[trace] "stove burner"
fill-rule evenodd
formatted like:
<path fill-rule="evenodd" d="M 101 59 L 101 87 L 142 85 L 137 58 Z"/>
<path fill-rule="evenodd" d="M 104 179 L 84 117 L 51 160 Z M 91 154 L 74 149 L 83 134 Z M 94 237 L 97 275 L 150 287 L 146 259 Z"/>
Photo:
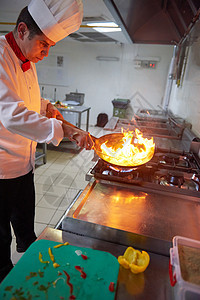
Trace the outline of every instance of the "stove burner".
<path fill-rule="evenodd" d="M 99 171 L 100 171 L 101 174 L 110 176 L 119 177 L 127 177 L 127 178 L 131 176 L 131 172 L 133 171 L 132 167 L 131 169 L 126 169 L 120 168 L 106 164 L 104 163 L 101 167 Z"/>
<path fill-rule="evenodd" d="M 157 153 L 154 157 L 150 162 L 151 163 L 157 163 L 158 167 L 162 167 L 160 168 L 175 170 L 183 172 L 188 172 L 192 170 L 197 169 L 197 166 L 193 157 L 193 156 L 187 153 L 186 155 L 182 155 L 171 153 L 165 153 L 167 154 L 161 153 Z"/>
<path fill-rule="evenodd" d="M 170 152 L 166 154 L 164 153 L 156 153 L 152 160 L 146 164 L 138 167 L 129 168 L 125 168 L 113 165 L 106 163 L 101 159 L 99 159 L 95 166 L 91 171 L 95 178 L 99 179 L 100 178 L 106 180 L 137 185 L 150 184 L 155 185 L 161 185 L 166 187 L 166 189 L 171 187 L 179 189 L 184 190 L 183 193 L 188 190 L 196 192 L 200 192 L 200 170 L 197 165 L 193 155 L 187 153 L 182 155 L 178 155 Z M 160 160 L 164 158 L 163 157 L 173 161 L 171 164 L 166 162 L 161 164 Z M 179 162 L 175 164 L 174 160 Z"/>
<path fill-rule="evenodd" d="M 179 161 L 179 155 L 178 155 L 171 153 L 167 153 L 169 154 L 164 154 L 164 155 L 160 157 L 160 162 L 167 163 L 173 163 L 177 164 Z"/>
<path fill-rule="evenodd" d="M 175 185 L 179 187 L 181 187 L 183 184 L 185 180 L 184 181 L 184 177 L 183 173 L 175 171 L 171 171 L 167 174 L 167 178 L 166 178 L 168 182 L 169 183 L 173 185 Z"/>
<path fill-rule="evenodd" d="M 121 176 L 124 172 L 124 174 L 128 174 L 135 170 L 136 170 L 142 166 L 141 164 L 141 166 L 133 167 L 127 167 L 119 166 L 109 163 L 106 162 L 101 159 L 100 160 L 99 159 L 100 163 L 100 164 L 104 170 L 105 169 L 110 170 L 112 174 L 112 170 L 113 171 L 117 174 L 115 175 Z"/>
<path fill-rule="evenodd" d="M 129 173 L 133 172 L 131 171 L 138 169 L 133 167 L 134 168 L 129 167 L 131 168 L 124 168 L 122 167 L 109 165 L 109 168 L 117 172 L 123 173 L 127 173 L 125 174 Z"/>
<path fill-rule="evenodd" d="M 170 186 L 176 186 L 180 188 L 182 188 L 183 185 L 185 181 L 184 176 L 185 175 L 181 172 L 175 171 L 168 171 L 165 173 L 161 172 L 157 171 L 159 172 L 155 172 L 154 179 L 155 177 L 155 182 L 161 185 Z"/>
<path fill-rule="evenodd" d="M 183 189 L 191 190 L 195 191 L 199 191 L 199 185 L 195 182 L 194 181 L 185 179 L 185 181 L 181 187 Z"/>

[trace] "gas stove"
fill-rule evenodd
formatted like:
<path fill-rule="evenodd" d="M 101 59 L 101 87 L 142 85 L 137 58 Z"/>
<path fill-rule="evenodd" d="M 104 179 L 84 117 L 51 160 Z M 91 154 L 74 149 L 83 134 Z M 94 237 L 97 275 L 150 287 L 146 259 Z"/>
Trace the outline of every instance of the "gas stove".
<path fill-rule="evenodd" d="M 172 116 L 173 115 L 165 115 L 159 114 L 156 116 L 160 118 L 156 118 L 149 114 L 144 115 L 139 113 L 139 114 L 135 116 L 132 120 L 126 119 L 122 119 L 114 117 L 111 118 L 104 128 L 105 130 L 109 130 L 113 132 L 121 132 L 122 127 L 124 131 L 128 130 L 133 131 L 137 128 L 147 137 L 161 137 L 169 139 L 180 140 L 182 139 L 185 129 L 191 130 L 192 125 L 184 120 L 184 119 Z"/>
<path fill-rule="evenodd" d="M 86 173 L 87 186 L 74 200 L 63 218 L 62 225 L 62 230 L 85 238 L 91 238 L 99 244 L 103 241 L 109 242 L 110 245 L 116 244 L 143 250 L 164 257 L 169 256 L 172 240 L 174 236 L 183 236 L 193 239 L 200 240 L 200 141 L 187 127 L 182 134 L 181 139 L 154 137 L 156 147 L 153 158 L 145 164 L 136 168 L 119 168 L 114 165 L 110 165 L 98 157 L 94 155 L 92 168 Z M 156 268 L 152 264 L 152 257 L 151 259 L 151 267 L 154 273 Z M 143 298 L 148 298 L 149 292 Z"/>
<path fill-rule="evenodd" d="M 129 246 L 133 244 L 135 248 L 142 249 L 164 255 L 169 255 L 169 249 L 171 245 L 172 238 L 177 235 L 200 240 L 200 143 L 191 141 L 191 151 L 166 151 L 169 149 L 160 149 L 157 147 L 153 158 L 147 163 L 136 168 L 118 168 L 114 165 L 110 165 L 101 159 L 95 160 L 93 166 L 86 175 L 86 179 L 89 183 L 80 195 L 73 202 L 70 208 L 67 212 L 62 225 L 63 230 L 75 232 L 77 234 L 111 242 L 117 241 L 125 245 Z"/>
<path fill-rule="evenodd" d="M 200 161 L 199 157 L 195 154 L 182 152 L 181 154 L 174 153 L 156 152 L 153 158 L 149 162 L 142 166 L 135 168 L 126 169 L 122 169 L 108 164 L 101 159 L 99 159 L 89 171 L 86 176 L 86 180 L 90 180 L 93 176 L 96 179 L 102 179 L 110 181 L 118 182 L 151 187 L 155 189 L 161 189 L 167 191 L 167 190 L 179 193 L 188 194 L 195 196 L 200 197 Z"/>

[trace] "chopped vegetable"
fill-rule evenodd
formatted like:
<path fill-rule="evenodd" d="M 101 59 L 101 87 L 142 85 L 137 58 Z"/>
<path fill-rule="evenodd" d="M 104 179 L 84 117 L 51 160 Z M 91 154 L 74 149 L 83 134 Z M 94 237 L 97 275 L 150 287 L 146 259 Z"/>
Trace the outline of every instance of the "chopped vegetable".
<path fill-rule="evenodd" d="M 30 272 L 30 275 L 28 276 L 26 276 L 26 280 L 29 280 L 30 278 L 37 277 L 37 272 Z"/>
<path fill-rule="evenodd" d="M 56 279 L 53 283 L 53 286 L 55 289 L 57 281 L 59 280 L 63 280 L 65 283 L 65 279 L 62 277 L 60 277 Z"/>
<path fill-rule="evenodd" d="M 54 256 L 50 247 L 49 246 L 48 251 L 51 261 L 53 262 L 53 267 L 56 268 L 60 266 L 59 264 L 55 262 L 55 260 Z"/>
<path fill-rule="evenodd" d="M 54 263 L 55 261 L 54 255 L 53 255 L 50 247 L 49 246 L 48 251 L 49 255 L 52 262 Z"/>
<path fill-rule="evenodd" d="M 58 247 L 69 245 L 69 243 L 67 242 L 60 244 L 54 246 L 54 248 L 60 248 Z"/>
<path fill-rule="evenodd" d="M 53 265 L 54 268 L 56 268 L 60 266 L 58 263 L 54 262 Z"/>
<path fill-rule="evenodd" d="M 79 266 L 75 266 L 76 271 L 77 269 L 81 274 L 81 276 L 84 280 L 87 276 L 86 273 L 82 270 L 84 269 Z"/>
<path fill-rule="evenodd" d="M 72 295 L 73 293 L 73 286 L 70 282 L 70 276 L 64 269 L 63 271 L 67 278 L 66 282 L 70 288 L 70 297 L 74 296 Z"/>
<path fill-rule="evenodd" d="M 76 256 L 79 256 L 83 253 L 82 252 L 81 250 L 77 250 L 74 252 L 78 255 Z"/>
<path fill-rule="evenodd" d="M 49 263 L 49 261 L 43 261 L 42 255 L 40 251 L 39 253 L 39 261 L 42 263 Z"/>
<path fill-rule="evenodd" d="M 38 271 L 39 277 L 43 278 L 44 276 L 44 272 L 39 270 Z"/>
<path fill-rule="evenodd" d="M 149 264 L 150 260 L 149 254 L 145 251 L 142 251 L 142 252 L 131 247 L 128 247 L 125 252 L 123 256 L 119 256 L 118 258 L 118 262 L 125 268 L 128 269 L 130 269 L 132 273 L 137 274 L 145 271 Z"/>
<path fill-rule="evenodd" d="M 13 287 L 14 286 L 7 286 L 5 289 L 5 291 L 11 291 Z"/>
<path fill-rule="evenodd" d="M 109 289 L 109 291 L 114 292 L 115 288 L 114 287 L 114 282 L 110 282 Z"/>
<path fill-rule="evenodd" d="M 81 254 L 81 257 L 85 260 L 87 260 L 89 258 L 85 255 Z"/>

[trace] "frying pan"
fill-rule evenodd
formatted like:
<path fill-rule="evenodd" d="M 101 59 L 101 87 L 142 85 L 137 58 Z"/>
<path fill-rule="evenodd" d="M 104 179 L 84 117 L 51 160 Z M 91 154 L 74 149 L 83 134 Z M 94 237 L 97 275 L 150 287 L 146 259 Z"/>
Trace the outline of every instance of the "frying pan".
<path fill-rule="evenodd" d="M 114 167 L 117 167 L 125 169 L 135 168 L 143 165 L 147 163 L 153 157 L 154 153 L 154 151 L 146 156 L 143 160 L 137 163 L 138 164 L 133 165 L 127 160 L 125 164 L 124 163 L 120 163 L 117 159 L 113 158 L 113 157 L 103 153 L 101 149 L 101 145 L 107 141 L 106 145 L 107 147 L 111 147 L 112 145 L 112 148 L 117 150 L 120 146 L 122 146 L 124 142 L 122 139 L 124 137 L 123 133 L 111 133 L 113 134 L 109 134 L 99 137 L 101 138 L 97 138 L 91 135 L 90 136 L 93 142 L 94 143 L 92 148 L 98 156 L 108 164 Z M 57 119 L 62 121 L 64 123 L 78 129 L 78 130 L 82 130 L 81 129 L 68 122 L 59 116 L 56 116 Z M 142 145 L 138 145 L 139 148 Z M 112 162 L 109 161 L 111 160 Z"/>
<path fill-rule="evenodd" d="M 124 142 L 123 140 L 124 134 L 122 133 L 111 133 L 113 134 L 108 134 L 101 137 L 97 139 L 95 137 L 94 146 L 94 150 L 98 156 L 102 159 L 108 164 L 109 164 L 114 167 L 119 167 L 125 169 L 135 168 L 141 166 L 145 164 L 153 157 L 154 153 L 154 151 L 148 155 L 136 164 L 131 164 L 131 161 L 127 159 L 127 161 L 123 163 L 113 157 L 103 153 L 101 149 L 101 145 L 107 141 L 106 145 L 108 148 L 111 147 L 115 150 L 116 150 L 121 146 L 122 146 Z M 138 144 L 137 147 L 142 148 L 142 146 Z"/>

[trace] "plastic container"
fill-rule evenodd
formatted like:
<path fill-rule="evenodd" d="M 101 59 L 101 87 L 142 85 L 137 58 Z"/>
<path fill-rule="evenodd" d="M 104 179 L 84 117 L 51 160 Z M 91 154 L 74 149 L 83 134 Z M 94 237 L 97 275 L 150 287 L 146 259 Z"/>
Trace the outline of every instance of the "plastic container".
<path fill-rule="evenodd" d="M 115 117 L 124 118 L 122 119 L 126 118 L 126 109 L 115 108 L 114 106 L 113 111 L 113 116 Z"/>
<path fill-rule="evenodd" d="M 67 94 L 65 95 L 66 97 L 64 101 L 68 104 L 71 105 L 83 105 L 84 103 L 84 99 L 85 95 L 84 93 L 80 93 L 70 92 L 70 94 Z"/>
<path fill-rule="evenodd" d="M 190 282 L 192 280 L 185 280 L 182 278 L 186 276 L 182 273 L 181 268 L 182 265 L 184 265 L 184 267 L 189 273 L 189 268 L 191 269 L 188 264 L 186 259 L 184 264 L 183 261 L 180 255 L 179 247 L 182 247 L 182 249 L 186 249 L 184 246 L 189 247 L 187 249 L 187 253 L 191 253 L 194 258 L 194 253 L 198 255 L 199 257 L 200 253 L 200 241 L 195 240 L 179 236 L 175 236 L 173 239 L 173 248 L 170 248 L 170 257 L 169 270 L 170 282 L 171 284 L 174 288 L 174 296 L 176 300 L 199 300 L 200 298 L 200 284 L 197 284 Z M 199 275 L 196 275 L 200 277 L 200 273 L 199 271 Z M 182 264 L 181 266 L 181 260 Z M 191 260 L 190 263 L 191 265 Z"/>
<path fill-rule="evenodd" d="M 114 107 L 116 108 L 125 109 L 127 108 L 129 103 L 130 103 L 130 100 L 128 99 L 122 99 L 116 98 L 118 99 L 114 99 L 112 102 Z"/>
<path fill-rule="evenodd" d="M 128 105 L 130 102 L 130 100 L 128 99 L 121 99 L 117 98 L 112 101 L 113 107 L 113 116 L 116 117 L 122 118 L 126 118 L 126 113 L 128 106 Z"/>

